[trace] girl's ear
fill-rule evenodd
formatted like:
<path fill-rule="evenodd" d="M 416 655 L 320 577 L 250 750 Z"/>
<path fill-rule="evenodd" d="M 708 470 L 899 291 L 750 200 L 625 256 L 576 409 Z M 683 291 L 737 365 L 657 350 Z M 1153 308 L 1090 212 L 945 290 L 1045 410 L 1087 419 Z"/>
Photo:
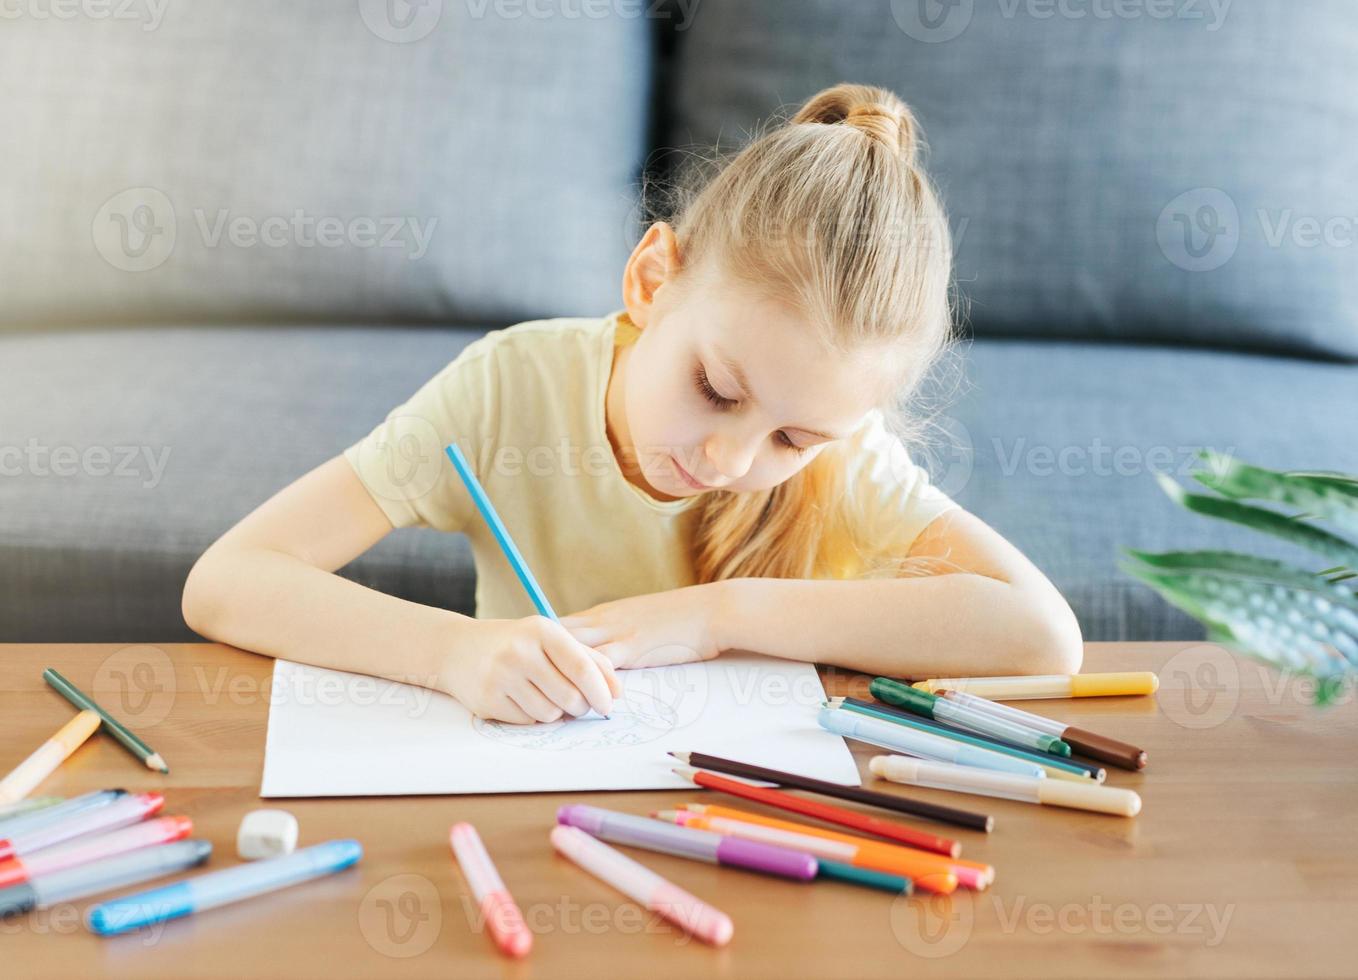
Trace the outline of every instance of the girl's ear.
<path fill-rule="evenodd" d="M 657 293 L 662 286 L 673 281 L 680 271 L 681 264 L 677 238 L 672 227 L 667 222 L 657 221 L 649 227 L 635 248 L 626 265 L 623 278 L 623 301 L 629 317 L 639 329 L 645 329 Z"/>

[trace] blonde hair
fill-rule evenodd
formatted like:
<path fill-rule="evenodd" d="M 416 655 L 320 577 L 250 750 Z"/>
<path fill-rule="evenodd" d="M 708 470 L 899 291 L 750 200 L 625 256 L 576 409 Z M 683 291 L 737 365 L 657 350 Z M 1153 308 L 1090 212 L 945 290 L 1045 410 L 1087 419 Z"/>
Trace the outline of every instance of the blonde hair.
<path fill-rule="evenodd" d="M 949 344 L 953 324 L 951 242 L 944 209 L 917 160 L 921 137 L 911 109 L 888 89 L 842 83 L 817 93 L 786 122 L 778 120 L 728 160 L 715 154 L 681 176 L 664 205 L 679 244 L 683 267 L 675 282 L 679 290 L 706 265 L 782 299 L 807 320 L 831 349 L 850 353 L 873 349 L 890 354 L 895 386 L 881 406 L 891 428 L 908 443 L 918 436 L 922 422 L 901 408 Z M 868 541 L 865 502 L 849 494 L 848 467 L 854 453 L 862 452 L 862 428 L 854 439 L 831 445 L 785 482 L 761 492 L 707 492 L 695 503 L 693 553 L 696 582 L 740 577 L 843 578 L 904 571 L 899 548 L 880 536 Z"/>

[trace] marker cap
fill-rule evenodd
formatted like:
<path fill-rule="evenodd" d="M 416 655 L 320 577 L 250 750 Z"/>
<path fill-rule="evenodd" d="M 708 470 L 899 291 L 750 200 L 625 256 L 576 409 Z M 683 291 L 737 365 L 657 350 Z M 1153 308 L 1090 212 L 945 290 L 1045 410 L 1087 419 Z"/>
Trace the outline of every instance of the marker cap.
<path fill-rule="evenodd" d="M 1158 689 L 1158 677 L 1152 672 L 1119 672 L 1082 675 L 1077 674 L 1070 677 L 1070 689 L 1073 697 L 1120 695 L 1150 695 Z"/>

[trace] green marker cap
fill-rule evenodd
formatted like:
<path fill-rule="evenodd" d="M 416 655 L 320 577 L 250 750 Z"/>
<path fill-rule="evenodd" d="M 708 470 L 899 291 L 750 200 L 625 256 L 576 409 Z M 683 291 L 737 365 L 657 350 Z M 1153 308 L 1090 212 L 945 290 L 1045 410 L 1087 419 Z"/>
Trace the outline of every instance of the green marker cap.
<path fill-rule="evenodd" d="M 889 678 L 878 677 L 871 682 L 869 690 L 874 697 L 884 702 L 932 719 L 934 715 L 934 706 L 938 696 L 915 688 Z"/>

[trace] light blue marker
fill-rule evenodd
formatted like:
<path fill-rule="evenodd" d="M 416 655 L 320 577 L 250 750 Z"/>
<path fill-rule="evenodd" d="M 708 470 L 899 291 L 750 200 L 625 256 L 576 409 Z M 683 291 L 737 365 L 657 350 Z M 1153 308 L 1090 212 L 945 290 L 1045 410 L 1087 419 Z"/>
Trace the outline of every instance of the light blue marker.
<path fill-rule="evenodd" d="M 540 615 L 559 622 L 558 617 L 513 541 L 481 484 L 472 471 L 462 451 L 455 442 L 445 447 L 445 451 L 452 462 L 474 502 Z M 609 720 L 591 706 L 584 714 L 576 716 L 577 720 Z"/>
<path fill-rule="evenodd" d="M 956 741 L 842 709 L 822 708 L 818 715 L 818 724 L 829 732 L 929 760 L 959 764 L 995 771 L 1045 778 L 1047 772 L 1039 765 L 985 749 L 976 748 Z"/>
<path fill-rule="evenodd" d="M 356 839 L 339 839 L 304 848 L 289 855 L 243 864 L 158 888 L 110 900 L 91 907 L 86 914 L 86 924 L 91 931 L 101 935 L 112 935 L 253 897 L 348 868 L 362 857 L 362 846 Z"/>

